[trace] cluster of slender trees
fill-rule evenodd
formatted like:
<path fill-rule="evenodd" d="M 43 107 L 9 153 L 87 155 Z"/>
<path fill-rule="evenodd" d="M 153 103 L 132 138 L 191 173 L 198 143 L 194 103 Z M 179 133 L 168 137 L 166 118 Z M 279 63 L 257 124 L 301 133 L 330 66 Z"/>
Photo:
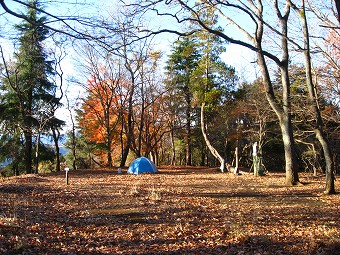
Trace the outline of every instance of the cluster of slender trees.
<path fill-rule="evenodd" d="M 106 17 L 69 17 L 52 15 L 40 8 L 37 1 L 26 1 L 27 13 L 22 15 L 10 9 L 3 0 L 0 4 L 7 13 L 24 20 L 18 27 L 19 45 L 13 61 L 7 61 L 2 53 L 1 106 L 1 146 L 10 150 L 1 149 L 2 159 L 9 159 L 17 174 L 22 167 L 27 172 L 33 172 L 33 162 L 37 172 L 39 156 L 49 148 L 41 150 L 41 134 L 51 134 L 55 144 L 54 157 L 60 170 L 58 142 L 63 121 L 56 118 L 55 113 L 62 99 L 62 73 L 58 66 L 60 62 L 54 53 L 49 55 L 43 47 L 49 35 L 61 34 L 79 41 L 75 43 L 83 59 L 81 68 L 88 82 L 79 81 L 87 92 L 76 112 L 77 122 L 73 121 L 68 143 L 73 167 L 126 165 L 129 158 L 143 155 L 152 157 L 156 162 L 166 164 L 207 165 L 219 165 L 222 172 L 232 164 L 237 167 L 239 163 L 252 165 L 250 149 L 256 141 L 265 163 L 270 166 L 274 159 L 282 155 L 286 174 L 286 184 L 293 185 L 299 183 L 298 171 L 303 167 L 321 167 L 326 174 L 326 194 L 335 193 L 334 176 L 338 161 L 334 147 L 338 141 L 339 109 L 339 16 L 336 10 L 338 2 L 321 3 L 305 0 L 245 1 L 136 1 L 125 4 L 119 16 L 111 14 L 109 21 Z M 242 74 L 224 63 L 220 57 L 227 44 L 237 44 L 254 52 L 260 77 L 253 81 L 242 82 Z M 178 36 L 167 55 L 152 45 L 157 39 L 157 35 L 171 34 Z M 140 21 L 150 18 L 160 22 L 146 26 Z M 38 17 L 38 13 L 44 13 L 44 18 Z"/>
<path fill-rule="evenodd" d="M 317 81 L 313 77 L 315 70 L 312 64 L 312 56 L 311 35 L 308 22 L 312 20 L 306 13 L 313 13 L 314 19 L 323 18 L 321 10 L 311 3 L 304 1 L 297 3 L 290 1 L 276 1 L 270 3 L 238 1 L 234 3 L 215 1 L 185 2 L 175 1 L 159 1 L 155 3 L 151 1 L 135 1 L 129 6 L 133 9 L 132 13 L 136 16 L 140 13 L 152 12 L 160 18 L 164 17 L 172 19 L 181 24 L 187 24 L 183 30 L 158 29 L 145 31 L 149 35 L 167 32 L 175 33 L 181 36 L 188 36 L 198 33 L 208 33 L 227 42 L 240 45 L 254 51 L 257 55 L 257 63 L 260 69 L 265 95 L 271 108 L 277 117 L 282 138 L 285 158 L 286 184 L 295 184 L 299 182 L 298 173 L 298 157 L 292 119 L 294 115 L 292 111 L 292 92 L 291 88 L 293 83 L 291 55 L 293 51 L 300 56 L 299 60 L 304 68 L 305 95 L 307 103 L 304 105 L 310 119 L 306 121 L 308 123 L 306 132 L 313 132 L 321 147 L 325 163 L 326 181 L 326 193 L 334 193 L 334 166 L 332 149 L 327 136 L 324 130 L 325 126 L 321 115 L 320 100 L 317 88 Z M 230 31 L 225 31 L 211 24 L 202 13 L 207 14 L 210 9 L 214 15 L 223 18 L 225 23 L 234 27 L 245 36 L 236 39 L 230 35 Z M 202 133 L 210 152 L 219 160 L 223 169 L 225 164 L 224 160 L 211 144 L 205 131 L 204 114 L 201 115 Z M 185 142 L 186 150 L 186 163 L 190 163 L 190 138 L 189 134 L 191 125 L 187 123 Z M 237 18 L 248 19 L 248 22 L 241 23 Z M 180 81 L 184 91 L 186 90 L 185 81 Z M 201 85 L 208 84 L 208 79 L 201 81 Z M 186 105 L 190 104 L 190 98 L 186 96 Z M 322 51 L 320 45 L 312 46 Z M 333 25 L 329 19 L 327 27 Z M 205 103 L 203 99 L 202 108 L 203 113 Z M 184 64 L 186 68 L 190 68 L 190 64 Z M 190 115 L 187 110 L 186 115 L 188 120 Z M 267 15 L 271 11 L 276 15 Z M 237 16 L 231 15 L 237 12 Z M 328 58 L 327 52 L 323 52 Z M 335 65 L 335 71 L 339 70 Z M 208 71 L 206 77 L 210 77 Z M 191 80 L 189 84 L 195 84 Z"/>

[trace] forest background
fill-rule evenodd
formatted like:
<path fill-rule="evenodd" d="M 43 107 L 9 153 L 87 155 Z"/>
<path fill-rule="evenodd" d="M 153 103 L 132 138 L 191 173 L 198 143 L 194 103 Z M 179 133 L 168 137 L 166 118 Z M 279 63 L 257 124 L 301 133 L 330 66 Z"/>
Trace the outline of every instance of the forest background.
<path fill-rule="evenodd" d="M 339 170 L 339 56 L 339 23 L 335 0 L 318 3 L 311 1 L 240 1 L 231 4 L 214 1 L 185 2 L 179 1 L 160 1 L 156 3 L 145 1 L 116 2 L 66 1 L 1 1 L 3 11 L 1 18 L 7 23 L 2 23 L 1 54 L 2 58 L 0 91 L 1 131 L 1 160 L 6 163 L 1 172 L 5 175 L 17 175 L 23 173 L 58 171 L 69 165 L 72 169 L 87 168 L 109 168 L 127 166 L 135 158 L 141 156 L 151 157 L 157 165 L 218 166 L 224 171 L 241 166 L 258 169 L 262 166 L 271 171 L 286 171 L 286 184 L 298 184 L 298 171 L 326 172 L 326 193 L 334 193 L 334 173 Z M 254 77 L 249 76 L 250 68 L 245 72 L 227 64 L 230 56 L 224 52 L 229 45 L 237 45 L 251 54 Z M 69 149 L 66 155 L 60 154 L 60 142 Z M 17 26 L 13 29 L 13 17 Z"/>

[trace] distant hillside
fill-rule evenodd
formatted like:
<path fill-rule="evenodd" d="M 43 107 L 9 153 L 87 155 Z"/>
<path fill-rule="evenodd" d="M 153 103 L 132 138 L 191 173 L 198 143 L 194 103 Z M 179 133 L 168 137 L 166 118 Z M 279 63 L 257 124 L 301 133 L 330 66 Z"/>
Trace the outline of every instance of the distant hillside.
<path fill-rule="evenodd" d="M 60 154 L 63 155 L 67 154 L 67 153 L 69 149 L 65 148 L 67 147 L 62 147 L 62 146 L 58 149 L 60 149 Z"/>
<path fill-rule="evenodd" d="M 60 154 L 63 155 L 67 154 L 69 149 L 68 149 L 65 147 L 62 146 L 58 149 L 60 149 Z M 11 163 L 11 160 L 7 160 L 3 162 L 0 162 L 0 168 L 2 168 L 6 166 Z"/>
<path fill-rule="evenodd" d="M 0 162 L 0 168 L 2 168 L 6 166 L 12 162 L 9 160 L 7 160 L 3 162 Z"/>

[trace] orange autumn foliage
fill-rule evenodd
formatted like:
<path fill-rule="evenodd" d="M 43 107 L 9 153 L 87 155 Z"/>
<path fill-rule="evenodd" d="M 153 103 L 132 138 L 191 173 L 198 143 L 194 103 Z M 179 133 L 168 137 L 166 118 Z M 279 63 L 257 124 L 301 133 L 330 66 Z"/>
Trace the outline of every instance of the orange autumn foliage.
<path fill-rule="evenodd" d="M 112 153 L 113 158 L 119 157 L 120 153 L 120 147 L 117 141 L 119 141 L 120 129 L 119 121 L 122 116 L 122 98 L 121 93 L 117 93 L 121 85 L 120 81 L 108 79 L 99 81 L 93 77 L 91 80 L 88 80 L 88 97 L 84 99 L 79 120 L 79 124 L 87 140 L 97 145 L 96 154 L 100 159 L 103 164 L 107 163 L 108 153 Z"/>

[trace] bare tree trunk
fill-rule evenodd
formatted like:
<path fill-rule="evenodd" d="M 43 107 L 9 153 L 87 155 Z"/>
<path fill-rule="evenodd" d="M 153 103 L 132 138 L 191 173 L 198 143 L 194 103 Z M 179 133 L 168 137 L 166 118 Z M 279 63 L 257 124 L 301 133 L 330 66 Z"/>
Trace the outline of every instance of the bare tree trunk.
<path fill-rule="evenodd" d="M 67 94 L 66 92 L 65 96 L 67 103 L 67 108 L 69 112 L 70 116 L 71 124 L 72 124 L 71 137 L 72 162 L 73 171 L 77 169 L 76 162 L 76 132 L 75 128 L 76 129 L 74 120 L 71 108 Z"/>
<path fill-rule="evenodd" d="M 297 169 L 297 164 L 296 157 L 295 148 L 292 129 L 290 121 L 284 120 L 280 122 L 280 124 L 282 135 L 283 142 L 284 146 L 285 156 L 286 181 L 287 186 L 288 185 L 294 185 L 298 184 L 299 181 Z M 284 116 L 285 119 L 288 116 Z"/>
<path fill-rule="evenodd" d="M 144 95 L 144 86 L 142 83 L 141 88 L 141 97 L 142 102 L 141 104 L 140 121 L 138 129 L 139 131 L 137 143 L 136 157 L 140 157 L 142 153 L 142 145 L 143 141 L 142 141 L 144 125 L 145 117 L 145 111 L 146 109 Z"/>
<path fill-rule="evenodd" d="M 56 155 L 55 171 L 58 172 L 61 170 L 60 167 L 60 151 L 59 144 L 58 140 L 59 142 L 60 133 L 58 129 L 52 129 L 52 133 L 55 147 L 56 153 L 55 151 Z"/>
<path fill-rule="evenodd" d="M 110 115 L 108 112 L 105 117 L 106 133 L 106 147 L 107 161 L 107 165 L 109 168 L 113 166 L 113 162 L 111 152 L 111 147 L 112 141 L 111 134 L 110 119 Z"/>
<path fill-rule="evenodd" d="M 267 98 L 270 105 L 278 117 L 280 125 L 284 147 L 285 157 L 286 185 L 296 185 L 299 181 L 297 169 L 297 161 L 295 151 L 295 146 L 291 121 L 291 117 L 290 110 L 291 112 L 290 97 L 290 84 L 288 72 L 289 56 L 288 41 L 287 41 L 288 30 L 287 23 L 289 15 L 289 2 L 286 3 L 286 9 L 284 15 L 282 15 L 279 9 L 277 1 L 275 1 L 276 12 L 281 24 L 282 33 L 281 37 L 282 55 L 282 60 L 280 61 L 276 58 L 276 63 L 279 67 L 281 72 L 282 94 L 282 102 L 281 106 L 275 96 L 267 65 L 264 54 L 261 53 L 262 48 L 263 20 L 259 19 L 257 23 L 258 27 L 255 41 L 255 45 L 259 50 L 257 54 L 258 58 L 258 62 L 261 70 Z M 262 10 L 257 10 L 259 11 L 258 15 L 262 16 Z"/>
<path fill-rule="evenodd" d="M 335 177 L 334 176 L 332 155 L 329 144 L 323 133 L 320 132 L 320 130 L 315 130 L 316 134 L 316 136 L 321 144 L 322 146 L 325 159 L 326 163 L 326 181 L 325 194 L 335 194 L 335 186 L 334 181 Z"/>
<path fill-rule="evenodd" d="M 40 131 L 39 129 L 37 136 L 35 148 L 35 174 L 38 174 L 39 160 L 39 152 L 40 138 L 41 134 L 40 136 Z"/>
<path fill-rule="evenodd" d="M 290 110 L 289 97 L 289 84 L 283 82 L 282 86 L 286 87 L 283 91 L 283 109 L 280 108 L 277 103 L 272 89 L 271 82 L 269 78 L 269 74 L 267 69 L 263 55 L 259 54 L 259 61 L 263 76 L 263 81 L 266 88 L 266 95 L 269 103 L 275 112 L 279 119 L 281 131 L 285 154 L 285 160 L 286 182 L 287 185 L 296 185 L 299 181 L 297 170 L 297 164 L 295 150 L 294 146 L 293 132 L 291 122 Z M 284 68 L 282 71 L 286 72 Z"/>
<path fill-rule="evenodd" d="M 125 146 L 122 151 L 122 156 L 121 160 L 120 167 L 124 167 L 126 163 L 127 158 L 133 142 L 134 136 L 134 129 L 133 114 L 134 110 L 133 108 L 134 104 L 134 100 L 135 89 L 137 85 L 136 82 L 136 76 L 141 66 L 140 67 L 142 57 L 138 55 L 137 57 L 134 53 L 136 58 L 131 60 L 128 55 L 129 54 L 128 49 L 129 43 L 128 45 L 126 35 L 124 32 L 121 39 L 123 44 L 123 48 L 122 57 L 124 60 L 124 66 L 130 75 L 130 81 L 131 86 L 128 93 L 128 108 L 126 132 L 126 141 Z M 136 66 L 133 67 L 134 62 Z M 140 52 L 139 52 L 135 54 L 140 54 Z"/>
<path fill-rule="evenodd" d="M 113 162 L 111 152 L 111 145 L 110 147 L 111 143 L 111 139 L 110 138 L 107 142 L 107 150 L 106 148 L 107 152 L 106 151 L 107 155 L 107 159 L 108 163 L 107 164 L 109 168 L 113 166 Z"/>
<path fill-rule="evenodd" d="M 134 86 L 134 81 L 132 81 L 132 86 L 129 93 L 128 106 L 127 125 L 126 143 L 125 146 L 122 151 L 122 156 L 121 160 L 120 167 L 124 167 L 126 163 L 127 157 L 129 153 L 133 137 L 133 120 L 132 122 L 133 114 L 133 104 Z"/>
<path fill-rule="evenodd" d="M 306 14 L 305 9 L 305 0 L 302 0 L 302 8 L 301 10 L 294 6 L 294 8 L 300 15 L 303 25 L 304 45 L 305 65 L 306 79 L 306 83 L 308 91 L 308 95 L 310 106 L 314 115 L 315 120 L 314 125 L 314 132 L 323 149 L 323 153 L 325 158 L 326 166 L 326 183 L 325 194 L 335 194 L 334 177 L 334 172 L 332 155 L 331 148 L 329 144 L 328 140 L 323 130 L 323 123 L 316 95 L 312 77 L 312 66 L 310 52 L 310 48 L 309 33 Z"/>
<path fill-rule="evenodd" d="M 25 143 L 25 169 L 27 174 L 33 173 L 32 172 L 32 135 L 30 131 L 24 131 Z"/>
<path fill-rule="evenodd" d="M 174 137 L 174 133 L 173 128 L 170 133 L 171 143 L 171 148 L 172 146 L 171 151 L 172 151 L 171 156 L 171 163 L 169 164 L 174 165 L 176 164 L 176 151 Z"/>
<path fill-rule="evenodd" d="M 213 146 L 210 142 L 207 135 L 206 130 L 204 118 L 204 109 L 205 105 L 204 101 L 201 105 L 201 131 L 205 141 L 208 148 L 212 154 L 220 163 L 220 168 L 221 172 L 224 172 L 225 170 L 225 160 L 218 152 Z"/>
<path fill-rule="evenodd" d="M 76 159 L 77 161 L 76 150 L 76 142 L 75 125 L 73 121 L 72 122 L 72 143 L 71 141 L 72 145 L 72 155 L 73 159 L 72 160 L 72 164 L 73 170 L 77 170 Z"/>
<path fill-rule="evenodd" d="M 192 165 L 191 152 L 191 99 L 189 93 L 191 92 L 187 91 L 186 92 L 186 104 L 187 102 L 186 109 L 186 132 L 185 136 L 186 154 L 186 164 L 187 166 L 191 166 Z M 188 88 L 187 90 L 189 90 Z"/>
<path fill-rule="evenodd" d="M 127 69 L 131 76 L 131 87 L 129 91 L 128 104 L 127 124 L 126 143 L 124 148 L 123 148 L 121 161 L 120 166 L 120 167 L 124 167 L 126 163 L 127 157 L 129 153 L 131 146 L 133 138 L 134 131 L 133 122 L 133 100 L 135 89 L 135 74 L 131 67 L 127 57 L 126 46 L 125 44 L 124 46 L 125 68 Z"/>

